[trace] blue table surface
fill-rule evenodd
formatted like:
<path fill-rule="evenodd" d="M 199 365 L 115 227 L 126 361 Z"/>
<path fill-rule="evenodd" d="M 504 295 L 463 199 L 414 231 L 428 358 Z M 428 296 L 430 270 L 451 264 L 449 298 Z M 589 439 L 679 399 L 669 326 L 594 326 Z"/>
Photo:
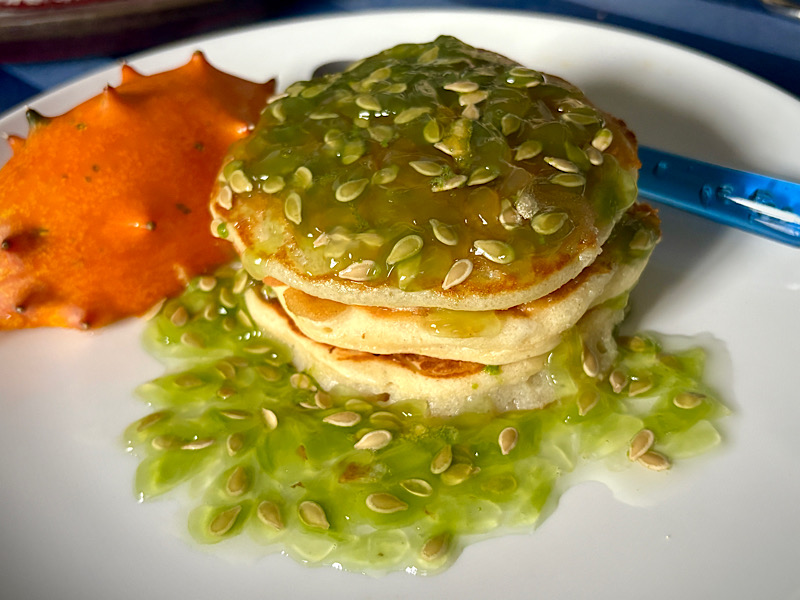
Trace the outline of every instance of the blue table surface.
<path fill-rule="evenodd" d="M 284 8 L 272 10 L 268 19 L 260 18 L 265 23 L 279 19 L 369 10 L 419 7 L 432 8 L 488 8 L 525 11 L 568 16 L 592 22 L 604 23 L 651 35 L 687 46 L 721 59 L 766 80 L 800 98 L 800 20 L 774 14 L 768 10 L 757 0 L 459 0 L 402 1 L 398 0 L 302 0 L 286 3 Z M 73 59 L 44 62 L 6 62 L 0 53 L 0 113 L 24 103 L 35 95 L 115 61 L 121 57 L 110 55 L 88 56 Z M 139 51 L 151 46 L 144 34 Z"/>

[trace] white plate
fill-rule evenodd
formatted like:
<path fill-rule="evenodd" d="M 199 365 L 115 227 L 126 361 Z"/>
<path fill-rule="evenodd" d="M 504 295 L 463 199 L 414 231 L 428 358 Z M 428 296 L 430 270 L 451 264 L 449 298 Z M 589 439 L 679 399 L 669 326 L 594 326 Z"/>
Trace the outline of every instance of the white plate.
<path fill-rule="evenodd" d="M 487 597 L 585 598 L 800 598 L 800 570 L 796 566 L 800 521 L 800 485 L 796 455 L 800 408 L 797 373 L 800 350 L 800 256 L 799 251 L 664 209 L 664 239 L 634 297 L 633 326 L 677 335 L 709 334 L 723 343 L 715 375 L 736 415 L 725 421 L 726 447 L 665 474 L 643 473 L 643 488 L 656 477 L 670 484 L 646 495 L 647 506 L 626 505 L 600 484 L 581 485 L 566 493 L 554 514 L 534 533 L 490 540 L 467 548 L 454 567 L 437 577 L 421 578 L 400 573 L 379 579 L 328 569 L 308 569 L 279 554 L 246 561 L 220 557 L 217 547 L 204 550 L 184 541 L 182 516 L 172 501 L 137 504 L 131 490 L 136 459 L 125 455 L 118 437 L 128 423 L 147 412 L 130 390 L 162 370 L 138 345 L 141 323 L 133 320 L 93 333 L 39 330 L 0 334 L 0 584 L 3 598 L 85 599 L 310 597 L 313 592 L 329 598 Z M 683 49 L 616 30 L 559 19 L 495 12 L 400 12 L 289 22 L 191 42 L 136 58 L 133 65 L 148 73 L 185 63 L 193 49 L 201 47 L 216 66 L 258 80 L 277 75 L 283 84 L 308 76 L 316 65 L 330 60 L 362 56 L 402 41 L 427 41 L 443 32 L 503 53 L 531 66 L 559 74 L 582 86 L 597 103 L 626 120 L 644 143 L 695 157 L 800 180 L 800 102 L 739 71 Z M 37 99 L 32 105 L 45 114 L 56 114 L 118 80 L 117 69 L 105 71 Z M 0 131 L 23 133 L 26 128 L 21 110 L 0 119 Z"/>

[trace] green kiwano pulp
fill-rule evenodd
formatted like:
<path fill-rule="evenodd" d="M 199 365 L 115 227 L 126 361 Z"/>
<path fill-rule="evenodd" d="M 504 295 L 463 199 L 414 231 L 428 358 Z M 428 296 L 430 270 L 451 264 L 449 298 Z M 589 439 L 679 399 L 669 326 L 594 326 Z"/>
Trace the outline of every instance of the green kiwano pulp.
<path fill-rule="evenodd" d="M 581 366 L 582 341 L 571 331 L 549 358 L 552 376 L 562 397 L 547 409 L 499 414 L 466 414 L 450 419 L 426 417 L 424 404 L 411 400 L 386 406 L 380 399 L 320 391 L 311 377 L 292 368 L 288 353 L 256 330 L 243 304 L 241 291 L 255 284 L 241 271 L 225 268 L 214 277 L 196 279 L 182 297 L 169 301 L 147 329 L 146 343 L 150 351 L 177 368 L 173 372 L 141 386 L 138 392 L 154 411 L 127 428 L 124 440 L 141 460 L 136 476 L 136 493 L 149 500 L 186 483 L 197 506 L 187 515 L 190 532 L 200 543 L 216 543 L 243 533 L 267 549 L 280 549 L 309 564 L 339 564 L 350 570 L 432 572 L 449 564 L 469 540 L 518 528 L 532 528 L 554 504 L 558 480 L 583 462 L 604 460 L 615 468 L 627 463 L 630 442 L 643 428 L 654 432 L 657 455 L 679 460 L 703 452 L 720 441 L 713 423 L 728 412 L 701 381 L 705 354 L 699 350 L 667 355 L 652 337 L 621 338 L 615 385 L 586 376 Z M 689 401 L 678 407 L 674 398 L 687 391 Z"/>
<path fill-rule="evenodd" d="M 452 37 L 443 36 L 427 44 L 401 44 L 356 63 L 344 71 L 294 83 L 266 106 L 253 133 L 233 146 L 220 175 L 220 205 L 224 215 L 246 239 L 245 265 L 260 279 L 269 260 L 288 261 L 296 272 L 315 278 L 333 277 L 375 286 L 387 285 L 410 291 L 450 289 L 448 274 L 456 260 L 475 262 L 468 282 L 497 289 L 499 271 L 507 289 L 533 284 L 542 274 L 562 269 L 564 260 L 600 243 L 636 197 L 635 154 L 620 124 L 592 105 L 580 90 L 557 78 L 521 66 L 502 56 L 472 47 Z"/>

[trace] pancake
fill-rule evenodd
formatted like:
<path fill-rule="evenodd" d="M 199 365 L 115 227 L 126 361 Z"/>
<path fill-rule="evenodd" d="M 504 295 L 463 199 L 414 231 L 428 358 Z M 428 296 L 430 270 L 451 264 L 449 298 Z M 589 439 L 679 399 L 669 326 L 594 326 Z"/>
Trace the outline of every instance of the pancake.
<path fill-rule="evenodd" d="M 304 294 L 349 305 L 475 311 L 504 310 L 542 298 L 572 280 L 598 256 L 613 227 L 635 199 L 638 162 L 635 139 L 622 122 L 594 106 L 579 89 L 559 78 L 523 67 L 500 55 L 471 47 L 450 36 L 429 43 L 400 45 L 363 60 L 343 73 L 292 84 L 265 109 L 253 134 L 231 149 L 212 202 L 213 232 L 232 241 L 249 271 L 257 278 L 273 277 Z"/>
<path fill-rule="evenodd" d="M 257 324 L 264 332 L 290 349 L 296 367 L 314 377 L 324 390 L 341 387 L 366 396 L 384 395 L 389 402 L 414 399 L 426 401 L 431 415 L 445 416 L 468 412 L 501 411 L 542 408 L 556 399 L 559 391 L 548 369 L 546 356 L 535 357 L 494 368 L 478 363 L 437 359 L 414 354 L 378 355 L 339 348 L 313 341 L 297 329 L 276 300 L 267 298 L 251 289 L 244 293 L 248 310 Z M 590 310 L 577 325 L 586 346 L 592 348 L 601 369 L 606 369 L 617 352 L 612 330 L 624 317 L 624 303 L 610 304 Z"/>
<path fill-rule="evenodd" d="M 318 342 L 343 348 L 377 354 L 415 353 L 437 358 L 497 365 L 515 362 L 540 355 L 553 349 L 559 342 L 561 333 L 574 325 L 588 309 L 632 289 L 646 265 L 654 245 L 660 236 L 658 220 L 654 210 L 644 205 L 634 205 L 617 225 L 598 259 L 567 284 L 543 298 L 504 311 L 454 311 L 428 308 L 396 309 L 350 305 L 313 297 L 304 292 L 280 285 L 271 286 L 284 311 L 303 334 Z"/>

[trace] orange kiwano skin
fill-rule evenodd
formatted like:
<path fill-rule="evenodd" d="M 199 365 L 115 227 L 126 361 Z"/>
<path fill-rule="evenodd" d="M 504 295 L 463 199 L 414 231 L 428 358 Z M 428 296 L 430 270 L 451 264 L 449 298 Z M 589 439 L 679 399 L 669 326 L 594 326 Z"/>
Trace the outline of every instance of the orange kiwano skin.
<path fill-rule="evenodd" d="M 220 163 L 231 143 L 245 135 L 274 90 L 274 82 L 255 84 L 216 70 L 197 52 L 188 64 L 175 70 L 145 77 L 125 65 L 121 84 L 51 120 L 29 110 L 29 139 L 8 138 L 14 154 L 0 172 L 0 329 L 51 326 L 82 328 L 102 326 L 127 316 L 142 314 L 164 297 L 180 292 L 189 277 L 209 270 L 233 257 L 230 243 L 211 236 L 208 200 Z"/>

